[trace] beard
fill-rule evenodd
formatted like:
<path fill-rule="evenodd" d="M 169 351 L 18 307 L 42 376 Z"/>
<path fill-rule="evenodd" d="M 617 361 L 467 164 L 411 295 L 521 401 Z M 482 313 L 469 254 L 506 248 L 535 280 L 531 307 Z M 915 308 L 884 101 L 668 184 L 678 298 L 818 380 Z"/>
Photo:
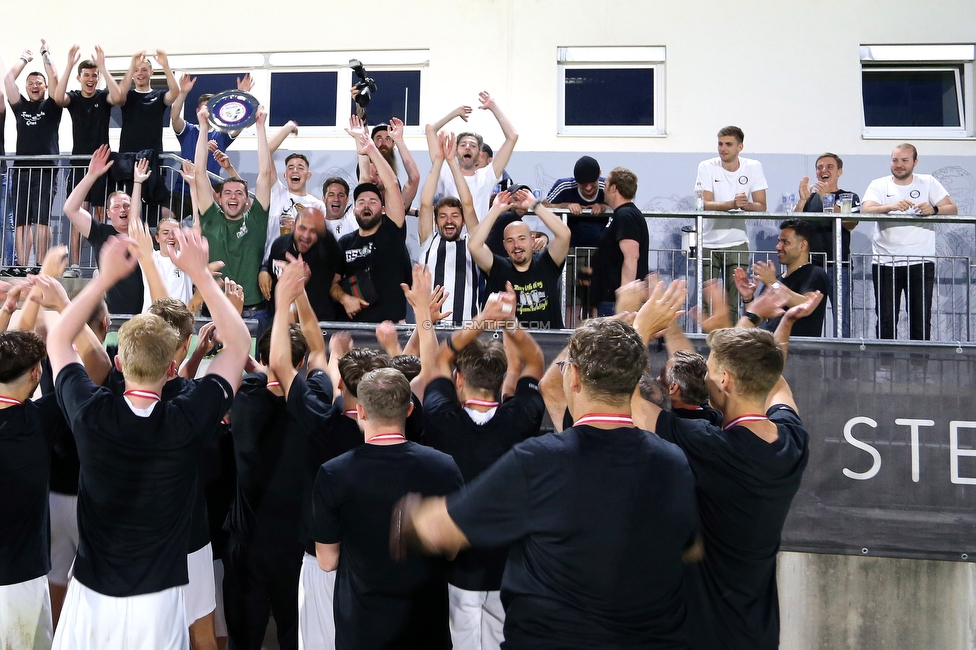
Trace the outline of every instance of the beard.
<path fill-rule="evenodd" d="M 379 224 L 383 215 L 379 212 L 375 213 L 364 211 L 365 212 L 355 214 L 356 220 L 360 228 L 364 230 L 370 230 Z"/>

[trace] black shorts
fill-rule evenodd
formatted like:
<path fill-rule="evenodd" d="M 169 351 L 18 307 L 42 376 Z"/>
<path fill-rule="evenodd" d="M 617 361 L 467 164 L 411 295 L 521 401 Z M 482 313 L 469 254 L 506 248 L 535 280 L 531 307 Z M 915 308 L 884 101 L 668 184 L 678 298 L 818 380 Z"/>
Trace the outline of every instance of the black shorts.
<path fill-rule="evenodd" d="M 14 167 L 11 197 L 16 226 L 37 225 L 48 225 L 50 219 L 52 198 L 58 188 L 58 170 L 54 168 L 20 168 Z"/>
<path fill-rule="evenodd" d="M 105 206 L 108 192 L 107 175 L 102 175 L 96 179 L 92 187 L 84 200 L 92 206 L 102 207 Z M 65 192 L 69 194 L 81 181 L 85 176 L 87 172 L 87 167 L 76 167 L 71 169 L 67 177 L 68 185 Z"/>

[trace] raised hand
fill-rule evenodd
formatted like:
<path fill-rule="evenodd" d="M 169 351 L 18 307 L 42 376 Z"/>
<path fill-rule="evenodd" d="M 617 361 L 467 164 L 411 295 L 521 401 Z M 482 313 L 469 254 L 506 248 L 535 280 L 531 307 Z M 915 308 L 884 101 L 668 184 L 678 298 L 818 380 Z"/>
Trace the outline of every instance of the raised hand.
<path fill-rule="evenodd" d="M 751 270 L 755 278 L 756 277 L 767 286 L 771 285 L 777 281 L 777 263 L 770 261 L 758 261 L 752 265 Z"/>
<path fill-rule="evenodd" d="M 40 273 L 49 276 L 56 278 L 60 278 L 67 267 L 67 260 L 68 248 L 63 245 L 53 247 L 47 251 L 43 260 Z"/>
<path fill-rule="evenodd" d="M 479 93 L 479 102 L 480 104 L 479 109 L 484 110 L 492 110 L 496 107 L 494 99 L 490 95 L 487 91 L 483 91 Z"/>
<path fill-rule="evenodd" d="M 615 293 L 615 313 L 628 312 L 632 312 L 636 313 L 648 298 L 649 294 L 648 289 L 649 283 L 656 285 L 656 278 L 652 280 L 652 276 L 648 276 L 648 279 L 637 279 L 620 286 Z"/>
<path fill-rule="evenodd" d="M 179 250 L 170 252 L 170 258 L 176 267 L 188 274 L 195 283 L 199 284 L 198 279 L 202 273 L 210 274 L 208 266 L 209 258 L 209 248 L 207 240 L 201 235 L 188 228 L 184 228 L 174 231 Z"/>
<path fill-rule="evenodd" d="M 430 269 L 426 265 L 420 264 L 415 264 L 412 268 L 412 286 L 409 286 L 404 283 L 400 285 L 408 301 L 415 311 L 420 310 L 422 314 L 427 311 L 431 302 L 432 286 L 432 275 Z"/>
<path fill-rule="evenodd" d="M 34 278 L 34 286 L 40 289 L 40 295 L 32 295 L 31 299 L 36 301 L 45 309 L 54 310 L 60 312 L 68 305 L 70 301 L 66 292 L 63 286 L 58 280 L 53 277 L 45 275 L 39 275 Z"/>
<path fill-rule="evenodd" d="M 708 333 L 714 330 L 731 327 L 726 295 L 723 284 L 719 279 L 709 279 L 703 285 L 703 299 L 709 315 L 700 319 L 702 331 Z"/>
<path fill-rule="evenodd" d="M 455 133 L 451 132 L 451 133 L 442 132 L 438 134 L 441 147 L 441 153 L 446 161 L 451 161 L 456 159 L 456 154 L 457 150 Z"/>
<path fill-rule="evenodd" d="M 733 272 L 733 280 L 738 291 L 744 300 L 748 301 L 752 299 L 757 288 L 757 283 L 751 279 L 744 269 L 740 267 L 736 267 Z"/>
<path fill-rule="evenodd" d="M 180 88 L 180 93 L 186 95 L 195 86 L 196 78 L 186 73 L 184 73 L 181 77 L 179 84 Z"/>
<path fill-rule="evenodd" d="M 195 168 L 192 162 L 187 160 L 183 160 L 181 169 L 180 170 L 180 175 L 187 184 L 192 185 L 195 178 Z"/>
<path fill-rule="evenodd" d="M 466 105 L 462 105 L 453 111 L 453 117 L 460 117 L 464 122 L 468 122 L 470 114 L 472 113 L 472 108 Z"/>
<path fill-rule="evenodd" d="M 99 147 L 91 158 L 88 170 L 88 174 L 99 177 L 105 174 L 112 166 L 115 162 L 109 160 L 111 152 L 108 144 Z"/>
<path fill-rule="evenodd" d="M 73 68 L 79 63 L 80 59 L 80 53 L 79 55 L 80 47 L 76 44 L 69 49 L 68 58 L 68 64 L 65 73 L 69 70 Z"/>
<path fill-rule="evenodd" d="M 362 120 L 359 116 L 354 114 L 349 117 L 349 127 L 345 129 L 349 135 L 358 141 L 360 135 L 368 135 L 367 129 Z"/>
<path fill-rule="evenodd" d="M 152 236 L 148 225 L 137 219 L 129 219 L 128 232 L 129 237 L 133 242 L 143 259 L 147 260 L 151 260 L 154 249 Z"/>
<path fill-rule="evenodd" d="M 813 296 L 798 305 L 788 309 L 783 316 L 783 320 L 787 320 L 793 322 L 810 315 L 817 307 L 824 297 L 820 291 L 815 291 Z"/>
<path fill-rule="evenodd" d="M 117 235 L 108 239 L 102 247 L 99 258 L 99 278 L 105 277 L 115 283 L 126 277 L 135 270 L 138 264 L 138 249 L 127 236 Z"/>
<path fill-rule="evenodd" d="M 328 345 L 330 358 L 337 358 L 342 356 L 353 349 L 353 341 L 350 333 L 344 332 L 337 332 L 331 335 Z"/>
<path fill-rule="evenodd" d="M 403 137 L 404 123 L 399 118 L 393 117 L 389 121 L 388 132 L 389 136 L 396 142 L 399 143 L 403 141 Z"/>
<path fill-rule="evenodd" d="M 103 48 L 99 45 L 95 45 L 94 49 L 93 60 L 97 66 L 102 70 L 105 66 L 105 56 Z"/>
<path fill-rule="evenodd" d="M 242 313 L 245 299 L 243 287 L 232 280 L 228 279 L 225 279 L 223 285 L 224 293 L 239 315 Z"/>
<path fill-rule="evenodd" d="M 237 90 L 245 92 L 250 92 L 254 86 L 254 82 L 249 72 L 245 74 L 242 78 L 237 78 Z"/>
<path fill-rule="evenodd" d="M 437 285 L 432 292 L 430 302 L 430 308 L 431 322 L 436 323 L 453 314 L 453 311 L 443 312 L 443 307 L 446 301 L 451 295 L 443 286 Z"/>
<path fill-rule="evenodd" d="M 134 182 L 142 183 L 149 179 L 152 173 L 150 168 L 148 159 L 143 158 L 138 160 L 133 169 L 133 176 Z"/>
<path fill-rule="evenodd" d="M 666 329 L 681 315 L 687 294 L 686 284 L 684 280 L 674 280 L 666 288 L 663 281 L 658 281 L 651 290 L 649 298 L 639 310 L 633 326 L 645 340 L 649 340 L 653 335 Z"/>
<path fill-rule="evenodd" d="M 306 269 L 301 257 L 285 263 L 279 276 L 275 291 L 276 309 L 289 309 L 291 304 L 297 300 L 304 290 Z"/>

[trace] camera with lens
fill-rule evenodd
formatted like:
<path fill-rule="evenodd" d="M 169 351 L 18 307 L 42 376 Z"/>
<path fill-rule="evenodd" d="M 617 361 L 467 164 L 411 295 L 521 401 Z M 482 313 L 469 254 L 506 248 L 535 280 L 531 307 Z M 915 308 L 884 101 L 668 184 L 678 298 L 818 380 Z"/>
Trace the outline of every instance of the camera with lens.
<path fill-rule="evenodd" d="M 361 107 L 364 108 L 368 105 L 371 99 L 371 94 L 376 91 L 377 87 L 375 80 L 368 76 L 363 64 L 357 59 L 350 59 L 349 66 L 360 80 L 354 85 L 358 92 L 355 98 L 356 103 Z"/>

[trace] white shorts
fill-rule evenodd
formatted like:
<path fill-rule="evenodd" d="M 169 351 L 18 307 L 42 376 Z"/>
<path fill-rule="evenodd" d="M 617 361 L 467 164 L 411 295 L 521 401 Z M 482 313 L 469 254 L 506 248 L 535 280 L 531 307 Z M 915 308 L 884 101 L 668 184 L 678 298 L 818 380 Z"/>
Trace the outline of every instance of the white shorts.
<path fill-rule="evenodd" d="M 223 584 L 224 569 L 222 560 L 216 558 L 213 562 L 213 566 L 215 586 L 215 613 L 214 620 L 215 636 L 219 638 L 228 636 L 226 620 L 224 613 L 223 592 L 222 584 Z"/>
<path fill-rule="evenodd" d="M 77 496 L 51 492 L 49 498 L 50 520 L 51 569 L 48 575 L 49 583 L 64 587 L 68 584 L 69 572 L 77 552 L 79 537 L 77 521 Z"/>
<path fill-rule="evenodd" d="M 498 650 L 504 638 L 503 633 L 505 614 L 500 598 L 500 591 L 467 591 L 449 584 L 450 627 L 453 645 L 456 650 Z"/>
<path fill-rule="evenodd" d="M 214 570 L 213 569 L 212 547 L 209 543 L 202 548 L 187 555 L 187 567 L 189 579 L 189 583 L 183 586 L 187 623 L 191 624 L 214 611 L 216 607 Z"/>
<path fill-rule="evenodd" d="M 46 575 L 31 580 L 11 585 L 0 586 L 0 648 L 10 648 L 30 650 L 46 650 L 51 647 L 53 633 L 52 614 L 48 579 Z"/>
<path fill-rule="evenodd" d="M 183 587 L 175 587 L 154 593 L 120 598 L 102 595 L 82 585 L 76 578 L 69 583 L 53 646 L 55 650 L 189 650 L 189 635 L 183 599 Z"/>
<path fill-rule="evenodd" d="M 335 628 L 333 604 L 333 596 L 337 571 L 324 571 L 319 567 L 315 556 L 304 553 L 299 584 L 299 650 L 335 650 Z"/>

